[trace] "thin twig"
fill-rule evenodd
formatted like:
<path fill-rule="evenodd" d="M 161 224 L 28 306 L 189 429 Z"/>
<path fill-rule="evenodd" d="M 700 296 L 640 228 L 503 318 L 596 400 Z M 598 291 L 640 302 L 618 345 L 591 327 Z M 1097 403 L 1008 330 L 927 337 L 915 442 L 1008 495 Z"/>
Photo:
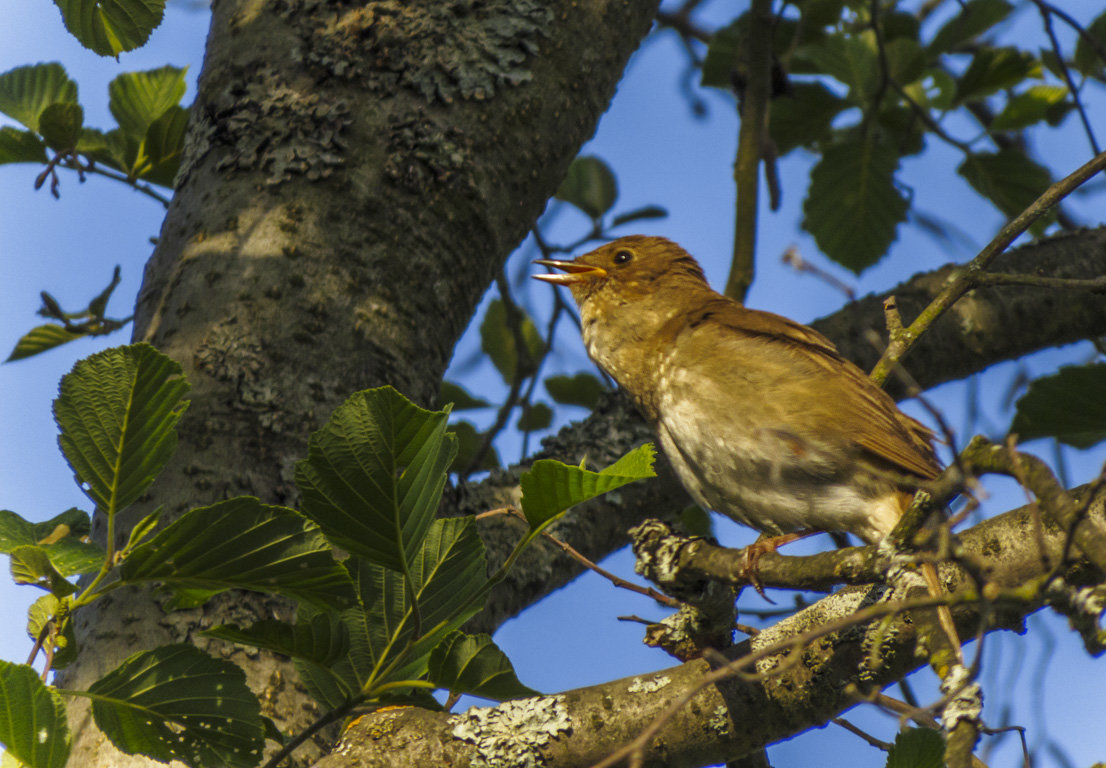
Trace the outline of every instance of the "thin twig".
<path fill-rule="evenodd" d="M 1071 94 L 1094 154 L 1099 154 L 1100 149 L 1075 83 L 1064 58 L 1052 24 L 1052 7 L 1040 0 L 1033 0 L 1042 17 L 1045 29 L 1062 76 Z"/>

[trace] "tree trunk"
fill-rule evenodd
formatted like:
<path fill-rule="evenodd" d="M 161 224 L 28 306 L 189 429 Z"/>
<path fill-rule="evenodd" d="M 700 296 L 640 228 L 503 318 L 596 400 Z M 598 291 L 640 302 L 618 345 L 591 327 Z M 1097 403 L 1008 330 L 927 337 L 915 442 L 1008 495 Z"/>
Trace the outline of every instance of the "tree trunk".
<path fill-rule="evenodd" d="M 432 405 L 452 350 L 488 283 L 543 209 L 582 142 L 591 135 L 629 56 L 650 26 L 657 1 L 552 3 L 530 0 L 383 0 L 372 2 L 297 0 L 268 3 L 222 0 L 214 4 L 211 29 L 177 189 L 139 295 L 133 338 L 149 341 L 182 364 L 193 388 L 176 455 L 143 502 L 116 529 L 124 540 L 131 523 L 161 504 L 167 521 L 194 507 L 246 493 L 270 503 L 295 504 L 292 468 L 306 453 L 306 438 L 347 395 L 360 389 L 389 383 L 422 405 Z M 194 642 L 241 664 L 269 714 L 286 730 L 300 730 L 316 713 L 288 665 L 267 653 L 250 654 L 195 634 L 208 625 L 289 616 L 290 604 L 258 595 L 225 594 L 200 609 L 164 615 L 148 591 L 116 591 L 79 615 L 80 657 L 57 681 L 64 687 L 84 688 L 132 653 L 166 642 Z M 87 708 L 73 707 L 74 764 L 105 766 L 140 762 L 117 753 L 91 724 Z"/>

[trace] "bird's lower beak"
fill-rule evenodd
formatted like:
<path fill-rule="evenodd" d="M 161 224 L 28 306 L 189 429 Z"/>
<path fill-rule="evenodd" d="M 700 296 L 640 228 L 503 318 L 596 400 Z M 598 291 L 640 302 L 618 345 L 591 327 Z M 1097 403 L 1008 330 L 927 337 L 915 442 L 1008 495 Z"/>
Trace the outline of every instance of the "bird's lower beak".
<path fill-rule="evenodd" d="M 537 259 L 533 263 L 562 270 L 568 274 L 540 274 L 531 276 L 535 279 L 558 285 L 572 285 L 607 276 L 607 271 L 600 267 L 574 261 L 569 261 L 542 259 Z"/>

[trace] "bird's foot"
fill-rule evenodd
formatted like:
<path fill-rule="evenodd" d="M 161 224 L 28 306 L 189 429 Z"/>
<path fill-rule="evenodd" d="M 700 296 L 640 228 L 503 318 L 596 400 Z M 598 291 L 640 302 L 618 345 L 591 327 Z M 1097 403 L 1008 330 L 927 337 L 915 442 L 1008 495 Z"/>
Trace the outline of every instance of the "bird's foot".
<path fill-rule="evenodd" d="M 759 560 L 765 554 L 776 551 L 778 547 L 805 537 L 819 533 L 819 531 L 807 530 L 772 536 L 762 534 L 758 540 L 744 548 L 741 566 L 741 575 L 757 592 L 765 600 L 774 605 L 775 601 L 767 596 L 759 577 Z"/>

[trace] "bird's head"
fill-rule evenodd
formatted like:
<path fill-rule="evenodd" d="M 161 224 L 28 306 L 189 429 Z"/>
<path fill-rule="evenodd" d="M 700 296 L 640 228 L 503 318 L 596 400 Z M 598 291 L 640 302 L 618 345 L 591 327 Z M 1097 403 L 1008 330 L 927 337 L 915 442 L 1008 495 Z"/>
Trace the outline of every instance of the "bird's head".
<path fill-rule="evenodd" d="M 597 293 L 611 291 L 617 293 L 624 301 L 670 289 L 708 288 L 704 273 L 695 259 L 676 243 L 661 237 L 636 235 L 619 238 L 571 261 L 540 259 L 534 263 L 561 270 L 564 274 L 554 273 L 534 275 L 535 279 L 570 288 L 578 304 L 582 304 Z"/>

